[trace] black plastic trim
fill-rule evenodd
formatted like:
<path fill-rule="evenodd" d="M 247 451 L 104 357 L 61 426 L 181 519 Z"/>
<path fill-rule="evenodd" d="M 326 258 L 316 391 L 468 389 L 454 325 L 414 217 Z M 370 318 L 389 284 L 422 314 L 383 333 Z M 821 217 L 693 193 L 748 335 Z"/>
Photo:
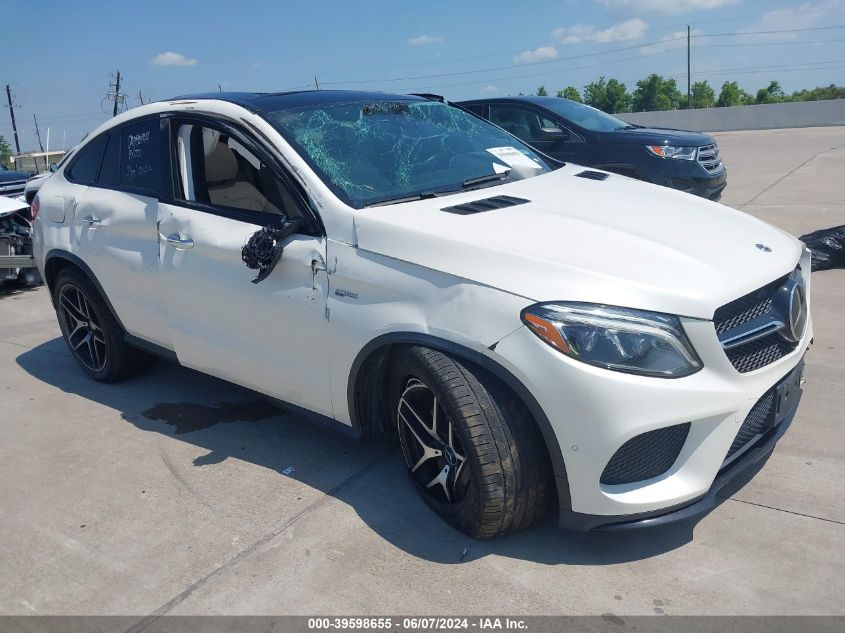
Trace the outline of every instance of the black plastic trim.
<path fill-rule="evenodd" d="M 371 355 L 380 348 L 390 345 L 399 344 L 421 345 L 457 356 L 479 366 L 494 375 L 513 391 L 527 407 L 542 433 L 552 464 L 556 485 L 559 507 L 562 511 L 571 509 L 571 498 L 568 478 L 561 448 L 548 417 L 530 391 L 508 370 L 491 358 L 479 352 L 449 340 L 422 333 L 408 332 L 394 332 L 381 335 L 370 341 L 360 350 L 353 363 L 348 380 L 347 401 L 353 427 L 357 430 L 361 428 L 355 394 L 359 372 Z"/>

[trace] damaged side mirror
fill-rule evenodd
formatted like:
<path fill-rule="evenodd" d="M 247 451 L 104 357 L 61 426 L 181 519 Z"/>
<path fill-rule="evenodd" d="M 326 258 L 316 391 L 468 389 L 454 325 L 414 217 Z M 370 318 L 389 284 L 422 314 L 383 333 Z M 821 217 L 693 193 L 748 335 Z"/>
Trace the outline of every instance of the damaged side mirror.
<path fill-rule="evenodd" d="M 242 260 L 247 267 L 254 270 L 258 270 L 258 275 L 251 283 L 258 284 L 270 275 L 282 257 L 284 246 L 284 239 L 298 232 L 302 225 L 301 217 L 291 220 L 284 215 L 276 226 L 267 226 L 252 234 L 242 249 Z"/>

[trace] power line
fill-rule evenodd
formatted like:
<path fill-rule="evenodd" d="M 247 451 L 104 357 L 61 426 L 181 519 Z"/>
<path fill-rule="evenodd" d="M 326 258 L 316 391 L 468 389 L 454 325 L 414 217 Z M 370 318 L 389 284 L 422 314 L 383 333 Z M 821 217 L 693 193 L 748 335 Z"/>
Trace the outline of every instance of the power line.
<path fill-rule="evenodd" d="M 403 77 L 364 80 L 329 82 L 324 82 L 324 85 L 357 85 L 377 83 L 389 83 L 461 76 L 490 72 L 513 69 L 515 65 L 511 64 L 506 66 L 497 66 L 471 70 Z M 557 64 L 563 62 L 619 52 L 623 52 L 658 45 L 664 45 L 687 39 L 685 34 L 680 36 L 613 49 L 523 64 L 523 67 Z M 689 39 L 745 36 L 827 30 L 845 28 L 845 24 L 832 26 L 813 27 L 798 29 L 772 30 L 737 33 L 697 34 L 691 35 Z"/>

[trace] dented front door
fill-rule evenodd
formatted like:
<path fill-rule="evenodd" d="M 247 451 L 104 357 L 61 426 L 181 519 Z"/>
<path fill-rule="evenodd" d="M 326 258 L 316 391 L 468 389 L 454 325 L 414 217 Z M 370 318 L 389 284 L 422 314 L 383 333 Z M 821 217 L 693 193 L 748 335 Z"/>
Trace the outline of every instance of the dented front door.
<path fill-rule="evenodd" d="M 296 234 L 286 239 L 282 258 L 268 277 L 258 284 L 251 283 L 258 273 L 244 265 L 240 251 L 251 235 L 262 228 L 258 225 L 174 204 L 161 203 L 159 216 L 161 278 L 165 291 L 171 336 L 180 363 L 328 416 L 333 416 L 329 395 L 326 331 L 327 286 L 324 238 Z"/>

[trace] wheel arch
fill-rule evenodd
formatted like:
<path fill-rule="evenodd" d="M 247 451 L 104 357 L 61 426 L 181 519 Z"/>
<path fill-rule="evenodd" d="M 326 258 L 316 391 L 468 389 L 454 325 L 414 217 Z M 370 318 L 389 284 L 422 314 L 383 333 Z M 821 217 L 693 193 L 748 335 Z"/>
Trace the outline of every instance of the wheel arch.
<path fill-rule="evenodd" d="M 44 270 L 44 280 L 50 292 L 52 302 L 54 284 L 56 279 L 61 271 L 68 267 L 74 267 L 82 271 L 88 278 L 95 287 L 111 313 L 122 329 L 123 324 L 100 283 L 90 268 L 80 257 L 62 249 L 51 249 L 45 257 Z"/>
<path fill-rule="evenodd" d="M 488 372 L 501 381 L 525 406 L 540 430 L 553 470 L 558 501 L 560 510 L 571 510 L 571 499 L 568 478 L 561 448 L 548 417 L 532 394 L 516 376 L 501 364 L 481 352 L 452 341 L 428 334 L 415 332 L 393 332 L 378 336 L 360 350 L 353 363 L 348 380 L 347 401 L 352 426 L 363 439 L 386 432 L 390 413 L 387 407 L 387 380 L 391 356 L 398 347 L 408 345 L 420 345 L 456 356 Z M 368 425 L 365 420 L 376 420 L 374 424 Z"/>

